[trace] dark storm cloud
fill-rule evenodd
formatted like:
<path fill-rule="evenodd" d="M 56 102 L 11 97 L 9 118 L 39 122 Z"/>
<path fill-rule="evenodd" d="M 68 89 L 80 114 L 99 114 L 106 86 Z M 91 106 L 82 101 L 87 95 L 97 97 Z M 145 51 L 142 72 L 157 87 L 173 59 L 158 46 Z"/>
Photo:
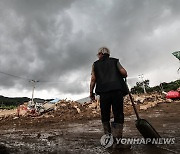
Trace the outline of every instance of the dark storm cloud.
<path fill-rule="evenodd" d="M 15 0 L 4 0 L 0 2 L 0 35 L 0 71 L 19 76 L 24 78 L 18 78 L 10 76 L 4 74 L 0 74 L 0 79 L 1 85 L 4 89 L 12 87 L 19 87 L 25 89 L 31 88 L 27 79 L 33 79 L 41 81 L 38 85 L 39 90 L 45 90 L 53 88 L 63 93 L 80 93 L 88 90 L 87 82 L 89 78 L 92 63 L 96 60 L 96 53 L 98 48 L 105 45 L 110 48 L 112 55 L 118 57 L 123 65 L 128 71 L 130 76 L 136 76 L 140 73 L 150 73 L 157 65 L 162 64 L 161 69 L 168 69 L 168 63 L 166 64 L 172 51 L 180 47 L 178 42 L 179 38 L 178 34 L 180 31 L 179 24 L 180 9 L 179 11 L 180 1 L 176 0 L 138 0 L 134 1 L 130 0 L 116 0 L 112 1 L 106 0 L 93 1 L 83 0 L 79 0 L 75 1 L 71 0 Z"/>

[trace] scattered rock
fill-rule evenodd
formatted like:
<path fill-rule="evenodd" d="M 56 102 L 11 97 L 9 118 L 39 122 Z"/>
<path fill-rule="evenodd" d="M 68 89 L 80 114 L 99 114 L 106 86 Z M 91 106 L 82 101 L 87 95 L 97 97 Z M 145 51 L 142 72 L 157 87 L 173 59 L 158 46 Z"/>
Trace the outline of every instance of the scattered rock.
<path fill-rule="evenodd" d="M 166 99 L 165 102 L 168 103 L 172 103 L 174 101 L 170 99 Z"/>

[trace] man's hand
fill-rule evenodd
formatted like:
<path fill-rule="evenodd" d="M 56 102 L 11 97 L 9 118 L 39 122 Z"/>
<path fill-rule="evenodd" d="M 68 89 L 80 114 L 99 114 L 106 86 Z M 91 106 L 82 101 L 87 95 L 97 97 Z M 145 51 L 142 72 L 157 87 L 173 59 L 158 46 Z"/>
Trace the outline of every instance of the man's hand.
<path fill-rule="evenodd" d="M 90 93 L 90 97 L 91 101 L 94 101 L 95 99 L 95 94 L 94 93 Z"/>

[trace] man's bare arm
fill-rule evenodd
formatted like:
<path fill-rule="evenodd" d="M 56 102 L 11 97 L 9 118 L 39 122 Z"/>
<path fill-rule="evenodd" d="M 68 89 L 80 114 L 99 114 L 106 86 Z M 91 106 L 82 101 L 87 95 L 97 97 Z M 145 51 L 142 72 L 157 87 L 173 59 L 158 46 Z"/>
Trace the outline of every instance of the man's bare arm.
<path fill-rule="evenodd" d="M 90 85 L 90 97 L 93 101 L 94 98 L 95 100 L 93 92 L 96 82 L 96 79 L 94 71 L 94 66 L 92 66 L 91 78 Z"/>
<path fill-rule="evenodd" d="M 92 94 L 95 86 L 96 80 L 94 75 L 91 75 L 90 90 L 90 94 Z"/>
<path fill-rule="evenodd" d="M 122 76 L 125 78 L 127 77 L 127 72 L 122 66 L 118 61 L 117 66 Z"/>

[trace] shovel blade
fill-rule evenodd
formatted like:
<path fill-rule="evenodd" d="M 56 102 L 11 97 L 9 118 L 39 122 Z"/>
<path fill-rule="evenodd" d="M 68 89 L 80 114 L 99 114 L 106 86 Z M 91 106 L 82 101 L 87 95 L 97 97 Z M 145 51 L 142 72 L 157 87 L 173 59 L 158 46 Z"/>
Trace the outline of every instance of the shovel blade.
<path fill-rule="evenodd" d="M 153 129 L 153 127 L 149 122 L 144 119 L 140 119 L 136 120 L 136 124 L 135 122 L 136 127 L 144 138 L 149 138 L 153 139 L 154 138 L 161 138 L 161 137 L 155 129 L 154 127 Z"/>

